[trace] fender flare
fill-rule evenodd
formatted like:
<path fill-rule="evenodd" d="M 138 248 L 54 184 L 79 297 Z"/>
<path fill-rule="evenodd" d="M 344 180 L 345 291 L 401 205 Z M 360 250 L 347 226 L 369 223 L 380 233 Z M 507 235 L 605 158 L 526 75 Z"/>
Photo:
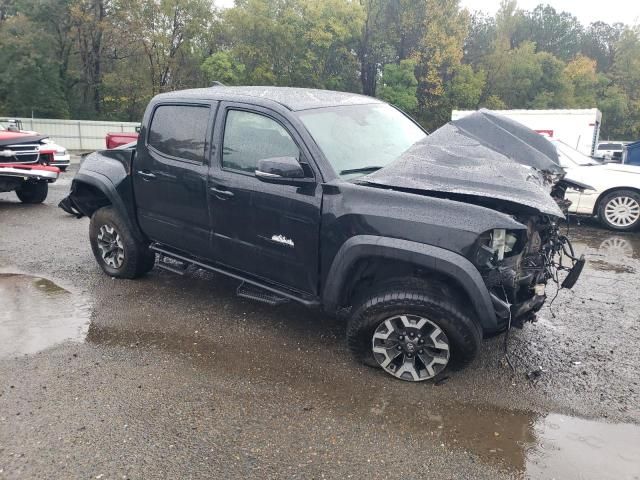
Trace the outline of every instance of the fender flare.
<path fill-rule="evenodd" d="M 88 171 L 78 172 L 73 180 L 73 187 L 79 184 L 86 184 L 98 190 L 108 199 L 112 206 L 121 217 L 136 239 L 144 242 L 146 239 L 136 222 L 132 220 L 128 210 L 117 190 L 110 178 L 98 172 L 87 170 Z M 87 212 L 83 207 L 82 202 L 78 202 L 77 198 L 73 198 L 73 188 L 70 196 L 78 210 L 84 215 L 90 217 L 93 212 Z"/>
<path fill-rule="evenodd" d="M 483 329 L 488 331 L 497 329 L 498 323 L 495 309 L 489 292 L 477 268 L 467 259 L 459 254 L 434 246 L 401 239 L 368 235 L 358 235 L 348 239 L 342 246 L 336 255 L 330 267 L 323 293 L 323 306 L 328 313 L 335 313 L 339 308 L 340 297 L 347 280 L 347 276 L 351 268 L 358 260 L 366 258 L 380 258 L 403 261 L 436 271 L 454 279 L 462 286 L 470 300 L 480 323 Z"/>

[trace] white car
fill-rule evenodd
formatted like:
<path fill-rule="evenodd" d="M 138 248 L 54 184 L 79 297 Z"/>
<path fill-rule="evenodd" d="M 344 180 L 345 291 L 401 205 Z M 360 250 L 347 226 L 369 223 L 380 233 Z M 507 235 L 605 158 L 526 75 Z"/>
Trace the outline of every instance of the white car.
<path fill-rule="evenodd" d="M 615 159 L 619 161 L 622 155 L 623 147 L 625 142 L 611 141 L 604 142 L 599 142 L 596 150 L 594 154 L 595 158 L 612 160 Z"/>
<path fill-rule="evenodd" d="M 558 151 L 560 163 L 566 171 L 566 179 L 591 186 L 594 190 L 586 190 L 582 192 L 575 190 L 567 190 L 565 197 L 572 202 L 568 212 L 575 214 L 593 216 L 597 217 L 601 223 L 612 230 L 621 231 L 631 231 L 640 227 L 640 166 L 611 163 L 607 164 L 600 164 L 557 139 L 550 139 Z"/>

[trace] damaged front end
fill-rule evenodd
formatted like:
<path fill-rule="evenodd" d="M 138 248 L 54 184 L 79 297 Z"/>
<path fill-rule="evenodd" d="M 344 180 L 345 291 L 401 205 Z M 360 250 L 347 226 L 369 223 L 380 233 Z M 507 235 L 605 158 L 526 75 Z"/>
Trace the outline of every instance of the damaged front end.
<path fill-rule="evenodd" d="M 445 125 L 423 140 L 415 144 L 393 163 L 365 177 L 367 183 L 381 187 L 392 188 L 483 206 L 506 215 L 520 224 L 520 229 L 508 230 L 497 228 L 486 232 L 479 237 L 470 256 L 482 276 L 491 296 L 498 322 L 498 331 L 534 318 L 546 300 L 546 287 L 550 281 L 561 287 L 570 288 L 574 285 L 584 265 L 584 258 L 576 258 L 569 239 L 559 231 L 558 222 L 565 217 L 570 203 L 563 197 L 568 187 L 580 189 L 589 187 L 565 180 L 555 147 L 543 137 L 522 125 L 488 111 L 480 111 Z M 560 273 L 570 271 L 562 283 Z"/>
<path fill-rule="evenodd" d="M 496 314 L 499 331 L 515 326 L 520 327 L 524 322 L 534 320 L 536 312 L 541 309 L 547 298 L 546 287 L 549 282 L 555 283 L 558 288 L 572 288 L 586 263 L 584 258 L 577 258 L 569 239 L 561 233 L 555 218 L 547 215 L 535 215 L 525 218 L 515 218 L 527 228 L 520 230 L 495 229 L 481 236 L 476 247 L 475 262 L 489 290 Z M 561 284 L 560 273 L 564 271 L 570 272 Z"/>

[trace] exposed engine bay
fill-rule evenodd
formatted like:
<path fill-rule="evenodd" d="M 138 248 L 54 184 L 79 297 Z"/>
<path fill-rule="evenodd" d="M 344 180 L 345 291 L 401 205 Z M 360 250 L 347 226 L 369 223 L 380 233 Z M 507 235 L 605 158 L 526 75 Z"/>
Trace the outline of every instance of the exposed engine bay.
<path fill-rule="evenodd" d="M 561 231 L 554 218 L 544 215 L 537 215 L 527 218 L 517 218 L 527 229 L 519 231 L 509 231 L 502 229 L 496 229 L 482 237 L 477 251 L 476 264 L 490 292 L 499 321 L 501 329 L 513 326 L 521 326 L 524 322 L 535 318 L 535 314 L 543 305 L 547 297 L 546 288 L 549 281 L 556 284 L 557 289 L 573 287 L 585 263 L 584 258 L 577 258 L 570 241 Z M 565 279 L 561 280 L 561 272 L 569 272 Z"/>

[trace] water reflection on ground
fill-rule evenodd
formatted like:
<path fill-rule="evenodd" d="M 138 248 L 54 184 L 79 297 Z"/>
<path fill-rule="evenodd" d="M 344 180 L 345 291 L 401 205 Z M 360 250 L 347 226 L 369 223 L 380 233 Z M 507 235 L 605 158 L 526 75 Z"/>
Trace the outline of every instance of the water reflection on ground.
<path fill-rule="evenodd" d="M 21 354 L 31 354 L 68 340 L 83 341 L 88 330 L 90 312 L 86 303 L 55 283 L 47 279 L 16 273 L 0 273 L 0 358 Z"/>

